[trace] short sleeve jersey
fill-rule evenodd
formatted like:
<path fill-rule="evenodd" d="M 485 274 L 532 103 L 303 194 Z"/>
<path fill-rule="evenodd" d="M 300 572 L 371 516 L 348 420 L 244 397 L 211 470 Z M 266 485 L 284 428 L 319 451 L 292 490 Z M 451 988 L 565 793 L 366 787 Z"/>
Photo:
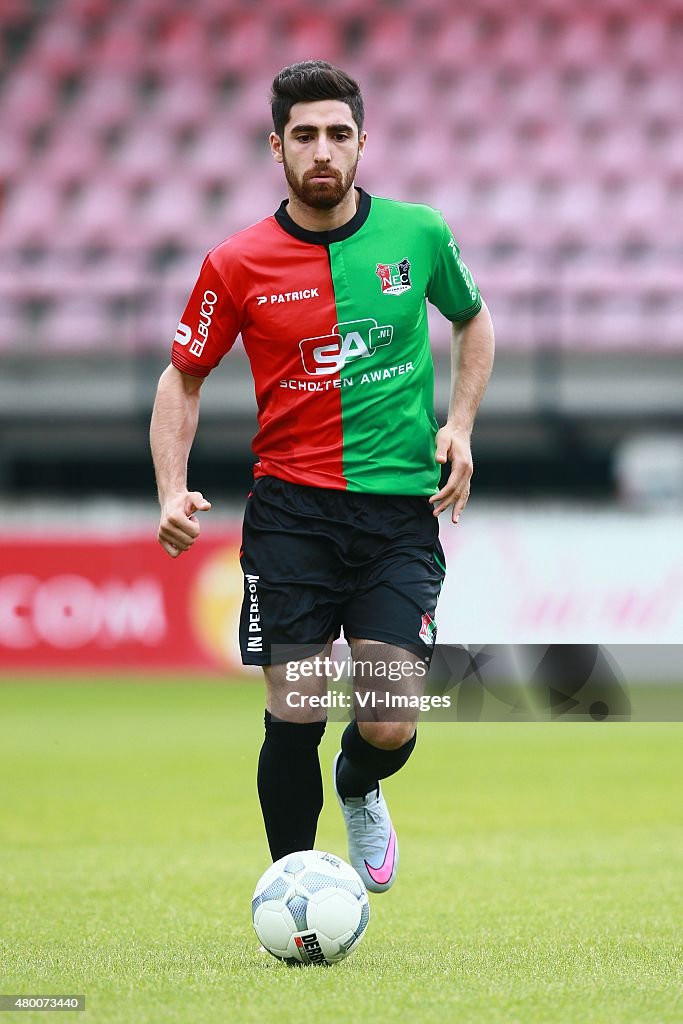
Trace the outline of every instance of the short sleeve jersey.
<path fill-rule="evenodd" d="M 317 233 L 298 226 L 288 215 L 285 201 L 275 214 L 220 243 L 208 253 L 178 328 L 172 352 L 172 364 L 185 373 L 206 377 L 241 335 L 255 382 L 259 429 L 252 446 L 257 457 L 255 476 L 271 475 L 298 484 L 362 492 L 428 496 L 438 489 L 440 469 L 435 460 L 434 372 L 429 340 L 426 305 L 428 299 L 451 321 L 467 321 L 480 311 L 482 299 L 442 214 L 429 207 L 378 198 L 361 191 L 355 216 L 340 228 Z"/>

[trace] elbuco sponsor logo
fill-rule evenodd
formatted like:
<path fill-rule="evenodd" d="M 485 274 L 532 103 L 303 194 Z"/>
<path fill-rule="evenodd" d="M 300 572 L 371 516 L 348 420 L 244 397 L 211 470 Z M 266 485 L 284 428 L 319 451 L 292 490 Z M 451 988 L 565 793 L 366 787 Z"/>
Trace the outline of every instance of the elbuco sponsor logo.
<path fill-rule="evenodd" d="M 304 962 L 313 964 L 323 962 L 325 958 L 315 932 L 311 932 L 300 936 L 295 936 L 295 942 L 301 957 Z"/>
<path fill-rule="evenodd" d="M 180 322 L 176 331 L 175 342 L 184 346 L 190 344 L 189 352 L 197 358 L 201 357 L 208 338 L 216 303 L 218 299 L 217 294 L 211 290 L 207 290 L 204 294 L 199 316 L 199 323 L 197 327 L 197 333 L 200 337 L 192 339 L 192 327 Z"/>
<path fill-rule="evenodd" d="M 319 297 L 319 292 L 318 288 L 309 288 L 301 290 L 283 293 L 276 293 L 269 296 L 265 295 L 257 296 L 257 302 L 259 306 L 270 302 L 270 304 L 295 302 Z"/>
<path fill-rule="evenodd" d="M 393 326 L 389 325 L 378 326 L 376 319 L 368 318 L 336 324 L 329 335 L 302 339 L 299 344 L 304 368 L 309 375 L 328 375 L 339 371 L 349 362 L 355 359 L 371 357 L 377 349 L 390 344 L 393 337 Z"/>

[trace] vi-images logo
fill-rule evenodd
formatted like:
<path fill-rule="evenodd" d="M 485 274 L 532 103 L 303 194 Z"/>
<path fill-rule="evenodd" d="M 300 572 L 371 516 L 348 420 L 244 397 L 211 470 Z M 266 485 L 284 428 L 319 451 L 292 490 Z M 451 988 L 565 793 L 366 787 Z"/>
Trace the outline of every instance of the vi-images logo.
<path fill-rule="evenodd" d="M 360 320 L 336 324 L 329 335 L 302 339 L 299 344 L 304 368 L 309 375 L 328 375 L 340 371 L 350 360 L 371 357 L 378 348 L 391 344 L 393 336 L 393 326 L 387 325 L 379 326 L 375 319 L 368 318 Z"/>

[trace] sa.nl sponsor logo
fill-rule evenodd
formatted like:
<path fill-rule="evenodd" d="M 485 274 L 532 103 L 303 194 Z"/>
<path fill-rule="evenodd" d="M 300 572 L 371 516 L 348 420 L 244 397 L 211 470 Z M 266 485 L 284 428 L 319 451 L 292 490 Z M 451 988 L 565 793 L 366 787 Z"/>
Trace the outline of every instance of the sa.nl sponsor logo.
<path fill-rule="evenodd" d="M 209 336 L 209 332 L 216 304 L 218 300 L 217 294 L 211 290 L 207 290 L 204 294 L 199 316 L 199 322 L 197 326 L 197 337 L 193 338 L 193 329 L 181 321 L 178 325 L 175 337 L 175 342 L 184 346 L 189 345 L 189 353 L 200 359 Z"/>
<path fill-rule="evenodd" d="M 358 358 L 367 358 L 372 356 L 378 348 L 389 345 L 393 337 L 393 325 L 379 325 L 372 317 L 359 320 L 335 324 L 330 334 L 326 335 L 302 339 L 299 344 L 304 368 L 307 374 L 319 376 L 332 374 L 339 371 L 349 362 Z"/>

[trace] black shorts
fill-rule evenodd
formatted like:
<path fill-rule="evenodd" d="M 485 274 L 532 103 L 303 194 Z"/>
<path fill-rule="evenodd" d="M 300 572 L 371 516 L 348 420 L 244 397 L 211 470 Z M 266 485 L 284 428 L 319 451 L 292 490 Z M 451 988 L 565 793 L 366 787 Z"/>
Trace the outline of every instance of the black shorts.
<path fill-rule="evenodd" d="M 297 485 L 272 477 L 258 478 L 246 504 L 240 557 L 245 587 L 240 622 L 240 644 L 243 664 L 268 665 L 290 660 L 282 650 L 271 652 L 271 645 L 306 646 L 310 655 L 320 652 L 330 636 L 337 638 L 342 627 L 346 638 L 369 639 L 395 645 L 430 659 L 436 636 L 435 609 L 445 574 L 445 561 L 438 534 L 438 522 L 426 497 L 377 495 Z"/>

